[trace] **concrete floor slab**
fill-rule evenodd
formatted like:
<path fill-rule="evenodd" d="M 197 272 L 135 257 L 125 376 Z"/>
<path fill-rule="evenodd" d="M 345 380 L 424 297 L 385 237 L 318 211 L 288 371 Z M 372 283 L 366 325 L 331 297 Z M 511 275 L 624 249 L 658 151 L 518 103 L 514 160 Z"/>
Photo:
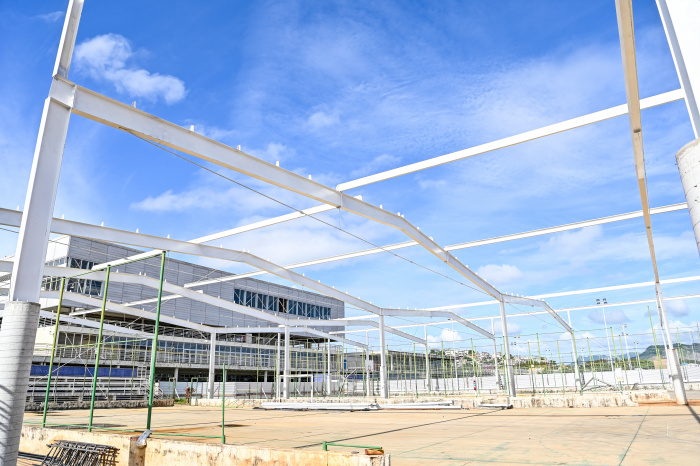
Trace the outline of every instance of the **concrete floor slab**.
<path fill-rule="evenodd" d="M 452 464 L 695 464 L 700 456 L 700 408 L 692 406 L 644 406 L 615 408 L 519 409 L 496 411 L 472 410 L 446 411 L 383 411 L 363 412 L 269 411 L 247 408 L 226 409 L 226 443 L 271 447 L 320 450 L 323 441 L 383 447 L 396 465 Z M 171 408 L 154 408 L 153 427 L 155 431 L 204 435 L 218 435 L 221 431 L 221 408 L 178 406 Z M 136 433 L 144 430 L 146 413 L 143 409 L 96 410 L 95 423 L 117 428 L 133 429 Z M 84 424 L 87 418 L 87 411 L 62 411 L 49 414 L 48 421 L 69 424 Z M 33 422 L 40 420 L 40 414 L 27 413 L 24 421 Z M 216 439 L 190 439 L 213 443 Z M 348 451 L 359 449 L 355 448 L 330 447 Z"/>

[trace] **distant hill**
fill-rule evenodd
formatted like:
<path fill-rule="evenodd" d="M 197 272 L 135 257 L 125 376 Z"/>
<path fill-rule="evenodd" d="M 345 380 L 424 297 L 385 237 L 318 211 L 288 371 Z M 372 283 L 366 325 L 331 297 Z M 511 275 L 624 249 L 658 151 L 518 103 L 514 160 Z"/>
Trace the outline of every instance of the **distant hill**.
<path fill-rule="evenodd" d="M 674 344 L 675 348 L 683 352 L 683 356 L 686 361 L 694 361 L 696 357 L 700 363 L 700 343 L 693 344 Z M 664 347 L 663 345 L 651 345 L 645 349 L 642 353 L 639 353 L 639 360 L 655 360 L 657 357 L 657 348 L 661 358 L 666 359 Z M 579 361 L 589 362 L 590 361 L 598 361 L 603 359 L 608 360 L 608 354 L 596 354 L 591 357 L 587 356 L 580 357 Z M 632 351 L 629 356 L 636 359 L 637 353 Z M 621 355 L 618 352 L 618 357 L 622 357 L 627 358 L 627 354 Z"/>
<path fill-rule="evenodd" d="M 675 348 L 682 352 L 685 359 L 694 359 L 694 353 L 697 353 L 698 360 L 700 361 L 700 343 L 696 343 L 692 345 L 690 344 L 674 344 L 674 348 Z M 644 352 L 640 353 L 639 357 L 640 359 L 653 360 L 657 358 L 657 349 L 662 359 L 666 358 L 663 345 L 657 345 L 656 347 L 652 345 L 647 348 Z"/>

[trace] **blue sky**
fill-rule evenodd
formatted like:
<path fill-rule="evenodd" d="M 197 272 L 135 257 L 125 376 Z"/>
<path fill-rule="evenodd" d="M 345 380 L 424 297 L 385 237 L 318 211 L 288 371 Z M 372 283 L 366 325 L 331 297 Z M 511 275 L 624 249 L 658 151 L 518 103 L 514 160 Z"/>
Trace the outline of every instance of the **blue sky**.
<path fill-rule="evenodd" d="M 575 9 L 565 2 L 354 2 L 85 2 L 70 79 L 84 86 L 224 142 L 330 186 L 624 103 L 625 93 L 613 1 L 579 2 Z M 640 210 L 627 118 L 623 117 L 350 191 L 403 216 L 445 245 Z M 127 134 L 75 116 L 70 122 L 55 216 L 183 239 L 189 239 L 286 213 L 290 210 L 185 162 Z M 641 219 L 460 251 L 455 255 L 503 291 L 529 295 L 654 280 Z M 0 85 L 0 206 L 10 208 L 23 204 L 43 101 L 46 97 L 67 1 L 6 3 L 0 6 L 0 64 L 4 73 Z M 485 300 L 483 294 L 386 254 L 306 268 L 305 274 L 382 306 L 429 307 Z M 643 111 L 649 195 L 653 207 L 685 201 L 673 155 L 694 137 L 683 101 Z M 309 218 L 221 241 L 226 247 L 245 249 L 281 264 L 368 248 L 366 244 Z M 654 2 L 634 2 L 641 97 L 647 97 L 680 88 Z M 652 217 L 662 279 L 699 275 L 698 258 L 687 210 Z M 401 233 L 345 213 L 332 212 L 321 217 L 377 245 L 405 241 Z M 652 287 L 548 300 L 556 308 L 590 305 L 603 296 L 610 302 L 653 298 Z M 649 329 L 646 305 L 619 308 L 609 313 L 615 326 L 626 321 L 633 333 Z M 315 205 L 311 201 L 212 166 L 215 170 L 301 209 Z M 695 325 L 700 313 L 699 300 L 669 302 L 670 318 L 679 325 Z M 560 332 L 551 318 L 514 318 L 513 332 Z M 398 251 L 402 256 L 462 281 L 429 253 L 414 247 Z M 602 328 L 598 312 L 572 312 L 573 326 L 582 331 Z M 665 287 L 667 297 L 698 293 L 698 281 Z M 0 231 L 0 256 L 13 253 L 17 235 Z M 465 310 L 464 316 L 494 316 L 494 306 Z M 249 269 L 205 260 L 205 264 L 237 272 Z M 422 319 L 394 319 L 396 326 Z M 433 329 L 432 337 L 439 340 L 441 328 Z M 459 330 L 462 340 L 474 334 Z M 455 339 L 448 330 L 441 337 Z"/>

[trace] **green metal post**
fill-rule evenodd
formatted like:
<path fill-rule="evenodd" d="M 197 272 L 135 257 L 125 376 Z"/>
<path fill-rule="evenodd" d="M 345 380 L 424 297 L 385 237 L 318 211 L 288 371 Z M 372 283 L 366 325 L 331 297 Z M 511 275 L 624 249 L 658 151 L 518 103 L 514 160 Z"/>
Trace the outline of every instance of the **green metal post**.
<path fill-rule="evenodd" d="M 587 336 L 587 341 L 589 353 L 589 364 L 591 365 L 591 369 L 593 378 L 594 386 L 597 390 L 597 383 L 595 373 L 595 364 L 593 360 L 592 355 L 590 344 L 590 340 Z M 585 369 L 585 364 L 584 367 Z"/>
<path fill-rule="evenodd" d="M 447 396 L 446 385 L 447 380 L 446 379 L 446 371 L 444 357 L 445 356 L 444 351 L 444 342 L 441 342 L 441 346 L 442 352 L 441 356 L 442 360 L 443 383 L 443 387 L 444 395 Z"/>
<path fill-rule="evenodd" d="M 612 343 L 613 345 L 613 363 L 617 360 L 616 343 L 615 345 L 614 335 L 612 327 L 610 327 Z M 619 387 L 622 392 L 622 386 L 622 380 L 620 380 L 619 383 Z M 616 375 L 613 368 L 613 375 L 615 379 L 617 379 Z M 611 368 L 612 370 L 612 365 Z"/>
<path fill-rule="evenodd" d="M 157 298 L 156 318 L 154 330 L 152 345 L 150 371 L 150 384 L 147 419 L 147 424 L 146 429 L 151 431 L 151 424 L 154 389 L 156 360 L 157 355 L 158 337 L 160 319 L 162 300 L 162 298 L 166 253 L 164 250 L 161 255 L 161 262 L 159 286 Z"/>
<path fill-rule="evenodd" d="M 531 393 L 535 394 L 535 390 L 534 373 L 534 365 L 532 360 L 530 343 L 528 340 L 528 353 L 530 364 L 530 372 L 531 376 L 530 376 L 533 388 L 533 392 Z"/>
<path fill-rule="evenodd" d="M 560 349 L 559 345 L 559 341 L 557 339 L 557 348 L 559 359 L 559 368 L 560 374 L 562 381 L 562 392 L 564 395 L 565 391 L 565 382 L 562 370 L 562 361 Z"/>
<path fill-rule="evenodd" d="M 105 286 L 104 287 L 98 335 L 96 349 L 95 361 L 92 385 L 91 401 L 90 406 L 88 429 L 88 433 L 92 431 L 92 427 L 95 399 L 95 394 L 97 386 L 97 380 L 102 342 L 104 320 L 107 300 L 108 288 L 111 267 L 107 267 L 106 272 Z"/>
<path fill-rule="evenodd" d="M 416 346 L 414 342 L 413 347 L 413 360 L 414 378 L 415 388 L 416 398 L 418 395 L 418 379 L 417 374 L 416 353 Z"/>
<path fill-rule="evenodd" d="M 52 372 L 56 348 L 60 317 L 65 284 L 65 278 L 61 278 L 60 286 L 61 286 L 56 317 L 50 360 L 45 397 L 41 428 L 45 427 L 46 421 L 50 390 L 52 378 Z"/>
<path fill-rule="evenodd" d="M 477 383 L 478 378 L 477 377 L 477 372 L 476 363 L 475 359 L 476 355 L 474 347 L 473 338 L 471 338 L 471 345 L 472 349 L 471 356 L 472 363 L 473 373 L 475 380 L 475 385 L 477 388 L 476 392 L 476 396 L 478 396 L 479 388 L 480 383 Z M 467 390 L 469 389 L 468 385 L 469 385 L 467 382 Z"/>
<path fill-rule="evenodd" d="M 574 350 L 574 363 L 578 368 L 578 357 L 576 341 L 575 335 L 575 331 L 572 331 L 572 338 Z M 583 373 L 579 370 L 579 380 L 575 381 L 575 388 L 577 385 L 581 387 L 580 392 L 581 396 L 583 393 L 583 376 L 582 378 Z M 574 371 L 574 377 L 576 377 L 576 371 Z M 585 371 L 585 363 L 584 365 L 584 373 Z"/>
<path fill-rule="evenodd" d="M 542 378 L 543 386 L 543 393 L 546 397 L 546 389 L 544 377 L 544 374 L 541 370 L 541 355 L 539 338 L 539 334 L 536 334 L 537 339 L 538 355 L 539 360 L 538 361 Z"/>

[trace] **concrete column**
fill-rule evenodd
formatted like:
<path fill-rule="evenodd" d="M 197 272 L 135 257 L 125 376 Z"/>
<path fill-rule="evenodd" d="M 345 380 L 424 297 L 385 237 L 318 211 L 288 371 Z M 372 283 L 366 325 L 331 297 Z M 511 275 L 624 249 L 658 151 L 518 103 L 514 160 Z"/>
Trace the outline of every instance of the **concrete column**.
<path fill-rule="evenodd" d="M 2 326 L 0 332 L 0 465 L 16 465 L 28 384 L 35 339 L 38 325 L 40 308 L 39 304 L 13 301 L 5 304 Z"/>
<path fill-rule="evenodd" d="M 700 99 L 700 55 L 698 51 L 700 47 L 700 3 L 696 0 L 657 0 L 657 4 L 680 82 L 685 95 L 685 101 L 696 138 L 700 136 L 700 112 L 698 99 Z"/>
<path fill-rule="evenodd" d="M 700 253 L 700 137 L 687 144 L 677 153 L 676 158 L 681 180 L 689 210 L 691 222 L 693 227 L 697 247 Z"/>
<path fill-rule="evenodd" d="M 209 363 L 208 386 L 208 398 L 213 400 L 215 389 L 215 378 L 216 356 L 216 333 L 212 332 L 211 334 L 210 347 Z"/>
<path fill-rule="evenodd" d="M 276 392 L 276 399 L 280 399 L 281 395 L 280 374 L 280 364 L 281 342 L 281 337 L 279 333 L 277 335 L 277 341 L 276 364 L 275 378 Z"/>
<path fill-rule="evenodd" d="M 427 325 L 424 325 L 425 350 L 426 368 L 426 384 L 427 392 L 429 395 L 431 390 L 430 383 L 430 351 L 428 341 Z"/>
<path fill-rule="evenodd" d="M 384 322 L 384 315 L 380 315 L 379 318 L 380 350 L 380 396 L 383 398 L 389 398 L 388 381 L 388 375 L 386 357 L 385 331 Z"/>
<path fill-rule="evenodd" d="M 178 380 L 179 374 L 179 369 L 180 368 L 176 367 L 174 369 L 174 375 L 173 377 L 175 382 L 179 381 Z"/>
<path fill-rule="evenodd" d="M 504 342 L 504 354 L 507 373 L 507 378 L 506 382 L 508 395 L 513 397 L 517 396 L 515 384 L 515 375 L 513 365 L 510 356 L 507 323 L 505 309 L 505 304 L 501 300 L 500 305 L 502 323 Z"/>
<path fill-rule="evenodd" d="M 674 389 L 677 404 L 684 405 L 688 404 L 677 352 L 673 345 L 673 341 L 668 324 L 668 320 L 660 284 L 656 283 L 656 294 L 662 328 L 662 332 L 665 333 L 667 342 L 666 353 L 670 375 Z"/>
<path fill-rule="evenodd" d="M 284 362 L 283 385 L 283 397 L 288 400 L 290 396 L 289 384 L 290 378 L 291 365 L 290 350 L 290 331 L 289 326 L 285 325 L 284 328 L 285 332 L 284 353 Z"/>

